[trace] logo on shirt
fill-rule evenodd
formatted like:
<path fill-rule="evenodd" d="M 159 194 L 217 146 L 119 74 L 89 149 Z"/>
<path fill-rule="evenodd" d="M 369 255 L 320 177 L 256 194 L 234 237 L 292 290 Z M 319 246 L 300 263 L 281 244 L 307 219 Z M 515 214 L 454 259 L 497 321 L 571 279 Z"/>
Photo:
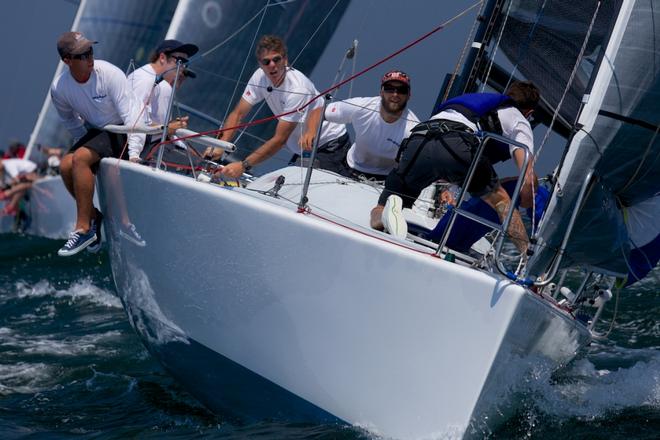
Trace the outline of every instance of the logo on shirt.
<path fill-rule="evenodd" d="M 400 143 L 390 138 L 385 139 L 390 142 L 399 147 L 400 147 Z"/>
<path fill-rule="evenodd" d="M 245 94 L 247 95 L 245 96 L 251 96 L 251 92 L 249 91 L 248 90 Z"/>
<path fill-rule="evenodd" d="M 97 95 L 92 97 L 93 100 L 97 102 L 101 102 L 103 99 L 107 97 L 107 94 L 103 94 L 105 95 Z"/>

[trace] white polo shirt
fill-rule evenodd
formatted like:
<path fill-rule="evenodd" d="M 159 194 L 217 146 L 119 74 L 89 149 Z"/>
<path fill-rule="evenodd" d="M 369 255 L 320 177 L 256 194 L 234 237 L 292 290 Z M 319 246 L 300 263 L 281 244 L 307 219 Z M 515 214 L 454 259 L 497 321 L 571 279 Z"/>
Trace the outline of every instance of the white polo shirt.
<path fill-rule="evenodd" d="M 267 104 L 274 115 L 285 113 L 301 108 L 319 93 L 314 85 L 305 75 L 293 68 L 288 67 L 283 83 L 278 87 L 274 87 L 272 83 L 261 68 L 257 69 L 250 79 L 241 98 L 253 106 L 265 99 Z M 279 118 L 285 121 L 298 123 L 297 127 L 289 137 L 285 145 L 293 154 L 301 154 L 301 149 L 298 142 L 303 133 L 303 127 L 310 111 L 323 105 L 321 97 L 303 110 Z M 345 125 L 324 121 L 321 131 L 319 146 L 338 138 L 346 133 Z"/>

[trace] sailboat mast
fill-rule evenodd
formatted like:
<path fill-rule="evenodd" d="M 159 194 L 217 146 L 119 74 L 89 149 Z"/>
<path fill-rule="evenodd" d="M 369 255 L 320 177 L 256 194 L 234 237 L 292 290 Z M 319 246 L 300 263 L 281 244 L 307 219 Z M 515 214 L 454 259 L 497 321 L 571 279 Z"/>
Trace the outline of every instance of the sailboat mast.
<path fill-rule="evenodd" d="M 486 54 L 486 49 L 493 35 L 500 12 L 504 6 L 505 0 L 489 0 L 485 6 L 482 13 L 476 18 L 481 23 L 477 29 L 472 43 L 463 66 L 463 70 L 454 81 L 452 86 L 447 95 L 447 99 L 465 93 L 476 92 L 478 77 L 482 70 Z M 444 96 L 446 92 L 443 90 L 440 96 Z"/>

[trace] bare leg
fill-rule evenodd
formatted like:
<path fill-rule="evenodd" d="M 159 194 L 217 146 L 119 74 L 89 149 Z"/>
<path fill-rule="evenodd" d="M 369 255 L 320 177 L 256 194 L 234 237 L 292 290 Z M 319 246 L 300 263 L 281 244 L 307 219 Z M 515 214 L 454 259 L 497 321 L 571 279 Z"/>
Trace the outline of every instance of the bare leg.
<path fill-rule="evenodd" d="M 518 210 L 514 209 L 512 217 L 507 232 L 516 247 L 521 254 L 526 254 L 529 241 L 527 233 Z M 506 215 L 511 206 L 511 199 L 501 185 L 496 190 L 483 196 L 482 199 L 497 212 L 499 219 L 503 223 Z"/>
<path fill-rule="evenodd" d="M 95 177 L 92 172 L 91 167 L 100 160 L 99 155 L 94 151 L 85 147 L 81 147 L 76 150 L 73 155 L 72 165 L 73 187 L 76 201 L 77 211 L 76 230 L 87 232 L 90 227 L 90 221 L 94 213 L 93 202 L 93 198 L 95 182 Z"/>
<path fill-rule="evenodd" d="M 73 153 L 67 153 L 62 159 L 60 163 L 60 173 L 62 177 L 65 186 L 74 199 L 75 199 L 74 187 L 73 182 L 73 171 L 72 169 Z"/>

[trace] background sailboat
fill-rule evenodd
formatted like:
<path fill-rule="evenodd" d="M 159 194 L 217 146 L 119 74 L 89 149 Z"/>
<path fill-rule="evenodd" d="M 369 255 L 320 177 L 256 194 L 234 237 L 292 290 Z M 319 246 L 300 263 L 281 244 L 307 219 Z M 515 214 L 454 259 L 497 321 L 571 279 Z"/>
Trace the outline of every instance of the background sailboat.
<path fill-rule="evenodd" d="M 164 37 L 177 4 L 177 0 L 133 2 L 126 0 L 107 2 L 99 0 L 82 0 L 71 28 L 82 32 L 91 39 L 99 41 L 95 48 L 95 57 L 109 61 L 123 69 L 128 69 L 131 61 L 138 66 L 146 62 L 150 52 Z M 47 238 L 65 238 L 73 228 L 75 221 L 75 203 L 65 188 L 59 176 L 48 176 L 35 183 L 29 193 L 29 202 L 25 206 L 27 216 L 20 223 L 20 230 L 26 233 Z M 71 136 L 61 123 L 48 92 L 29 141 L 26 157 L 43 166 L 47 158 L 41 151 L 41 147 L 61 147 L 66 150 L 71 144 Z M 0 223 L 0 232 L 9 232 L 15 230 L 16 220 L 12 218 L 1 218 Z M 54 76 L 59 76 L 65 66 L 60 62 Z"/>

